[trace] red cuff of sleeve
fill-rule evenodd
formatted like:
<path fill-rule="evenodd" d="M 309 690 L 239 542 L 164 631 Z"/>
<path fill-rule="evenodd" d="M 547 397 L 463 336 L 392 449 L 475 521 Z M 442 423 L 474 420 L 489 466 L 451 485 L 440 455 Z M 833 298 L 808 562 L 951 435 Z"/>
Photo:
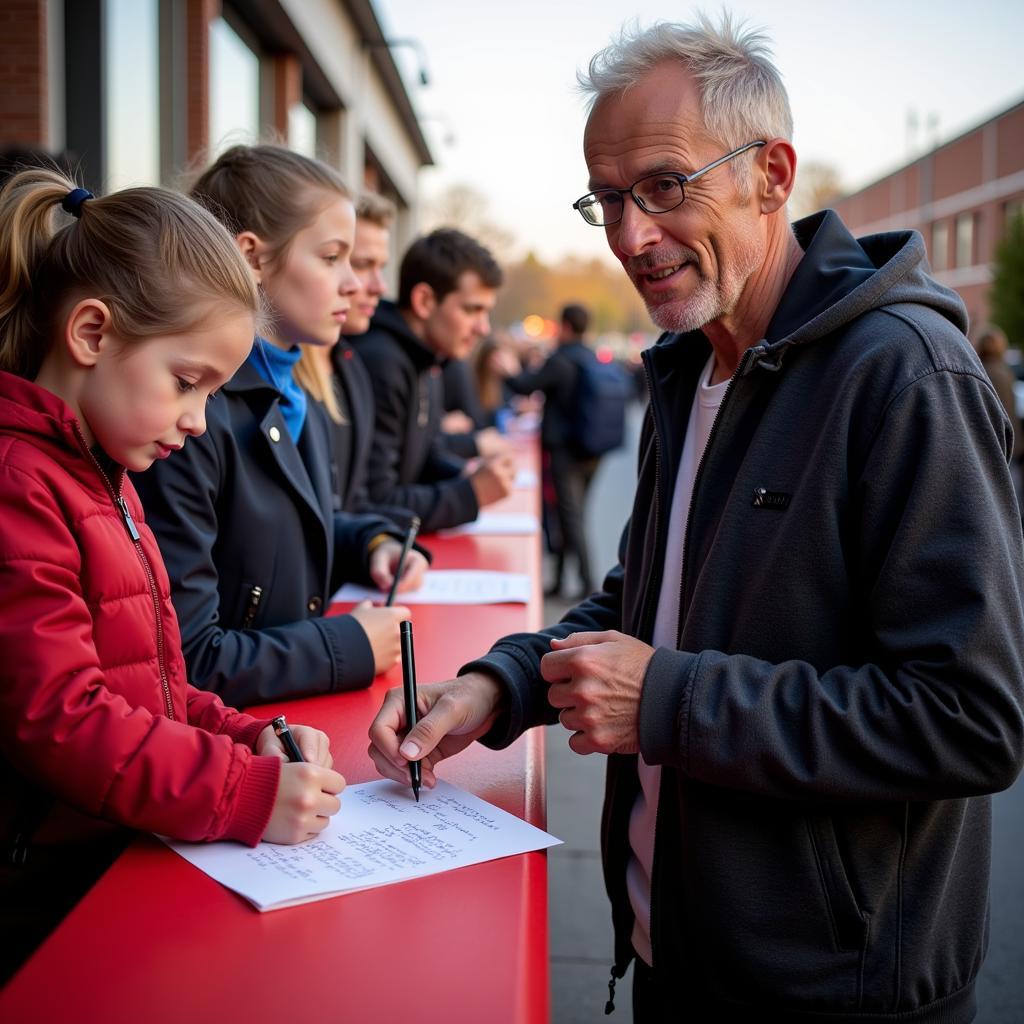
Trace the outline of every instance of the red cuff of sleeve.
<path fill-rule="evenodd" d="M 271 725 L 272 719 L 261 719 L 255 718 L 245 713 L 240 712 L 227 720 L 221 730 L 222 734 L 228 735 L 233 741 L 253 750 L 257 739 L 264 728 Z"/>
<path fill-rule="evenodd" d="M 272 756 L 253 756 L 248 759 L 233 813 L 222 838 L 236 840 L 251 846 L 257 845 L 266 829 L 276 800 L 280 773 L 282 763 L 280 759 Z"/>

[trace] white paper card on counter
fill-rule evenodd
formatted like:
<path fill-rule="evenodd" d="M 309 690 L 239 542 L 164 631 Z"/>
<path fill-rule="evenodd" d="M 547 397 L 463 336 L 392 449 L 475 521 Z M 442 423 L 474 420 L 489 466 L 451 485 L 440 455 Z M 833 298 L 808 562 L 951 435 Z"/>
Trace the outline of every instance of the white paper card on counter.
<path fill-rule="evenodd" d="M 346 787 L 342 795 L 342 808 L 319 837 L 299 845 L 285 846 L 261 843 L 255 849 L 228 842 L 201 844 L 179 842 L 160 837 L 171 849 L 224 886 L 238 893 L 263 912 L 429 875 L 560 844 L 560 840 L 489 803 L 439 779 L 434 790 L 422 789 L 417 804 L 410 788 L 386 779 Z"/>
<path fill-rule="evenodd" d="M 422 586 L 416 590 L 397 593 L 396 603 L 403 605 L 433 604 L 442 605 L 457 605 L 511 603 L 529 603 L 531 591 L 529 575 L 479 570 L 431 570 L 425 574 Z M 345 584 L 332 597 L 332 602 L 356 602 L 366 599 L 379 602 L 385 597 L 383 592 L 353 584 Z"/>
<path fill-rule="evenodd" d="M 539 521 L 535 515 L 519 513 L 496 513 L 482 512 L 476 520 L 451 529 L 439 531 L 442 536 L 475 535 L 531 535 L 539 530 Z"/>

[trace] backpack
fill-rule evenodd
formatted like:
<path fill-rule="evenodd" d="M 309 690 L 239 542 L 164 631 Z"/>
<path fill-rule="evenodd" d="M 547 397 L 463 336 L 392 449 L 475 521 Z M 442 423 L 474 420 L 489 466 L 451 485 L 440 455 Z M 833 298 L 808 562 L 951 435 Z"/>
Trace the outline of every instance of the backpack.
<path fill-rule="evenodd" d="M 632 388 L 626 372 L 616 362 L 602 363 L 590 348 L 578 348 L 565 353 L 578 368 L 573 410 L 569 418 L 568 441 L 582 455 L 590 457 L 599 456 L 622 445 L 625 437 L 625 412 Z"/>

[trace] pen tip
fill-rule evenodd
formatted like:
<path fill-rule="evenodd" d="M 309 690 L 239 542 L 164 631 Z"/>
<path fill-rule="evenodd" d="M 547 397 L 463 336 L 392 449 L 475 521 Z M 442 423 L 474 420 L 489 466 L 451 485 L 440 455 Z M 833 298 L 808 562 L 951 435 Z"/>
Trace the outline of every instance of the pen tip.
<path fill-rule="evenodd" d="M 414 793 L 416 802 L 419 802 L 419 791 L 418 789 L 414 789 Z"/>

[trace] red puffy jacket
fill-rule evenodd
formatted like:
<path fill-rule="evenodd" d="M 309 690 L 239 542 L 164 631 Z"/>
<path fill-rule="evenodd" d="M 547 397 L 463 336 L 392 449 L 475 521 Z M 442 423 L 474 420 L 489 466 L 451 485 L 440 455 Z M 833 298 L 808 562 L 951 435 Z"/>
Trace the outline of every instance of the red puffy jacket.
<path fill-rule="evenodd" d="M 277 758 L 256 756 L 251 747 L 267 723 L 225 707 L 217 697 L 187 684 L 177 621 L 170 600 L 168 579 L 153 535 L 143 522 L 141 504 L 122 467 L 105 468 L 87 446 L 79 424 L 63 401 L 29 381 L 0 372 L 0 774 L 0 834 L 11 835 L 29 800 L 46 814 L 34 830 L 35 842 L 70 841 L 96 829 L 99 819 L 188 840 L 234 839 L 255 845 L 266 828 L 276 796 L 280 766 Z M 39 790 L 58 798 L 52 804 Z"/>

